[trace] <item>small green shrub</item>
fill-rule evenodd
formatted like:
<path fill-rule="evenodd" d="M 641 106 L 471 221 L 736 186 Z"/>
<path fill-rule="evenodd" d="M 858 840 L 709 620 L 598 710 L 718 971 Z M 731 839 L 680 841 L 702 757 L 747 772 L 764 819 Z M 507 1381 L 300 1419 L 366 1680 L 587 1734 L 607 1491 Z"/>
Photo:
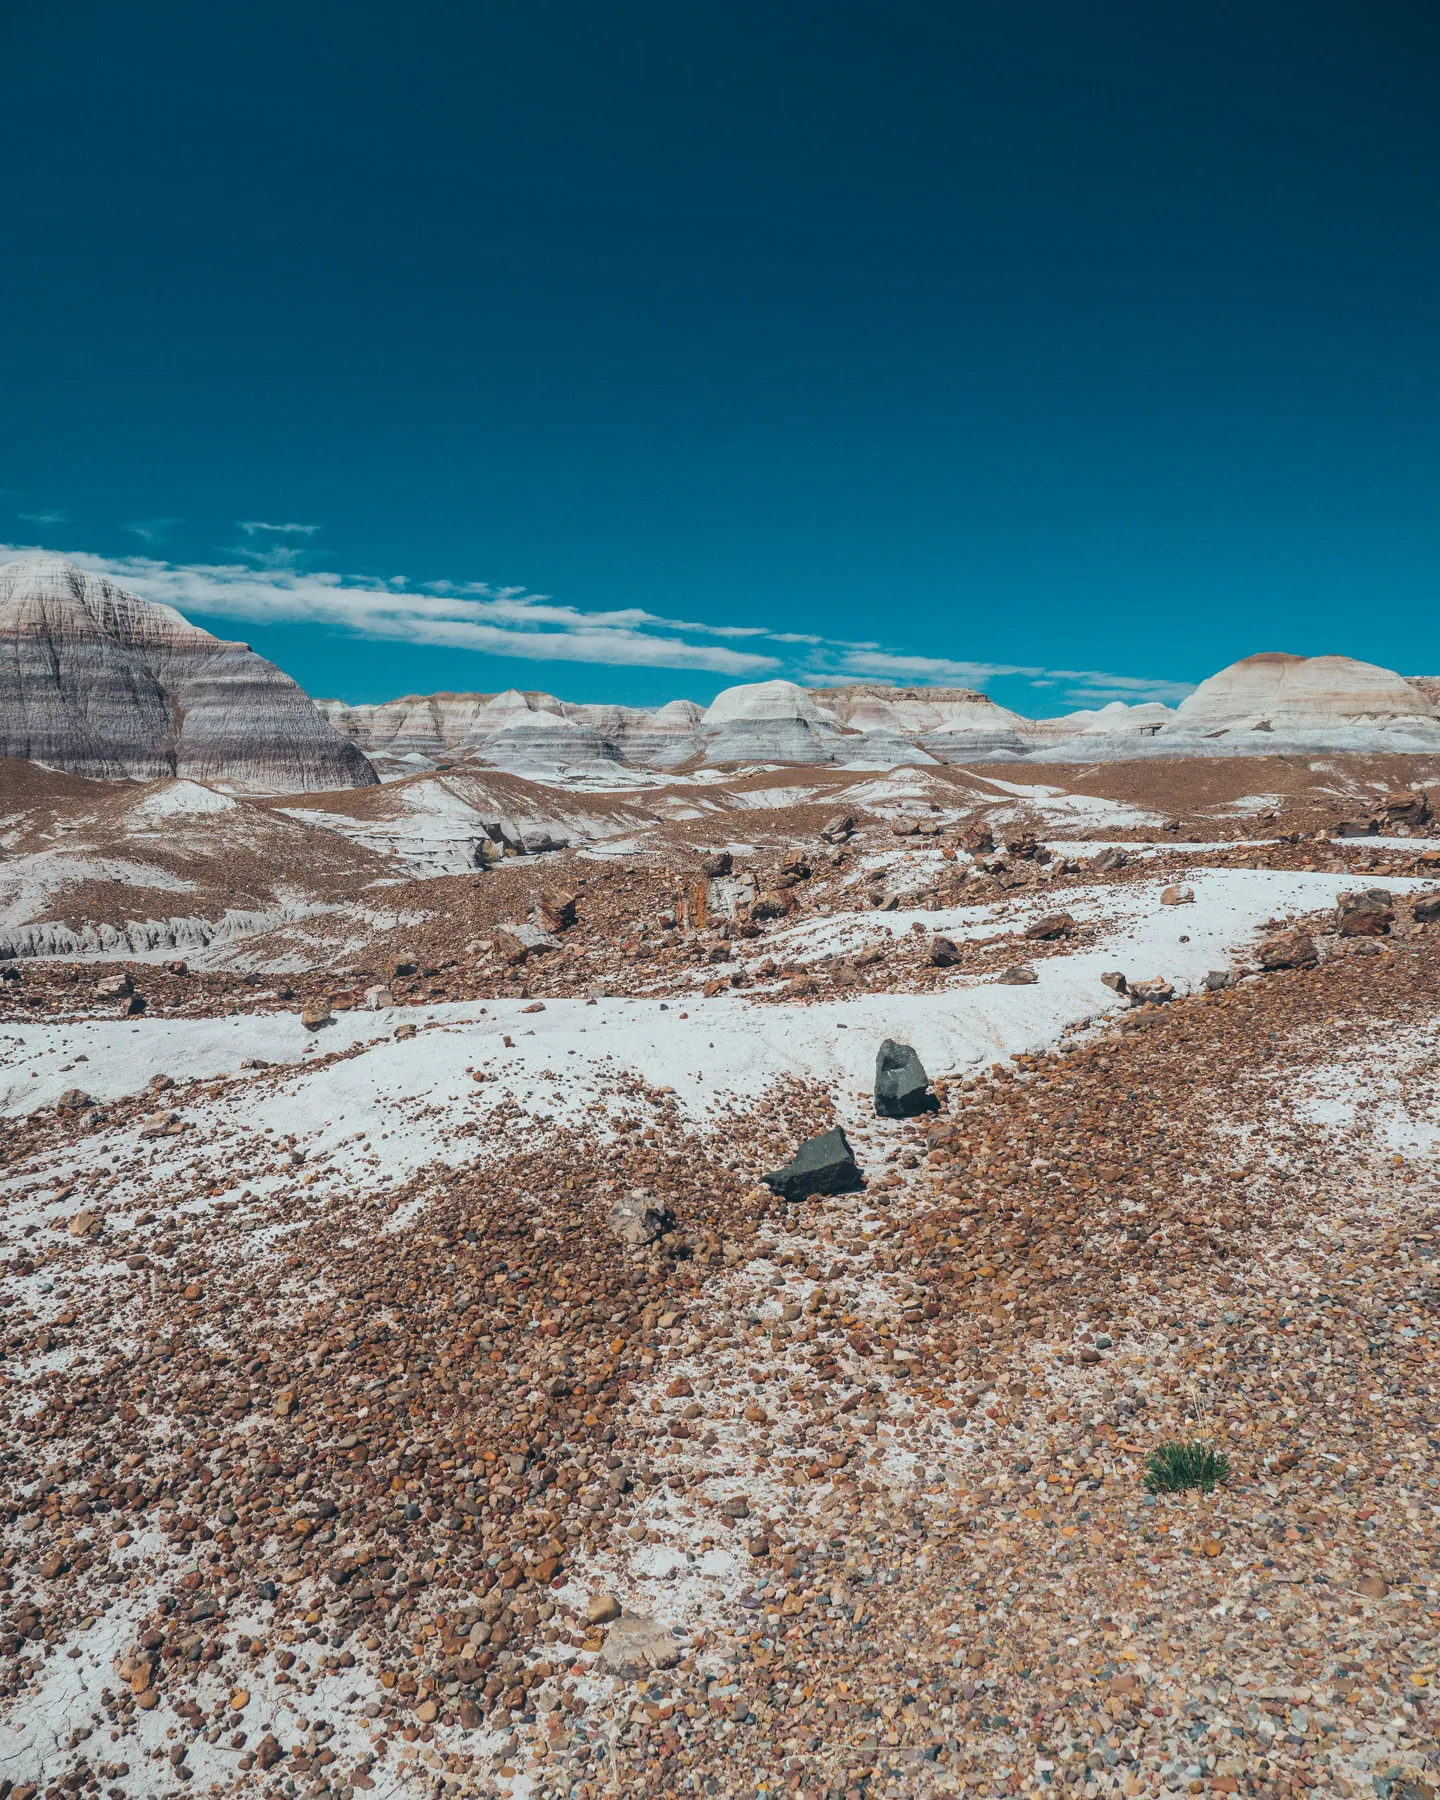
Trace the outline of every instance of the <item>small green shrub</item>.
<path fill-rule="evenodd" d="M 1204 1443 L 1168 1441 L 1152 1451 L 1147 1459 L 1142 1485 L 1150 1492 L 1178 1492 L 1195 1488 L 1207 1494 L 1229 1477 L 1230 1469 L 1228 1457 Z"/>

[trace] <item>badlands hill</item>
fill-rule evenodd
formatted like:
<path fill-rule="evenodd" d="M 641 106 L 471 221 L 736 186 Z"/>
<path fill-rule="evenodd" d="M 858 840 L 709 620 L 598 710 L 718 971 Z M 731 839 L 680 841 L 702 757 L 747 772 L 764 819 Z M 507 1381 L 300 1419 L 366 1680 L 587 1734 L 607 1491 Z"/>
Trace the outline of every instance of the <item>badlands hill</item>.
<path fill-rule="evenodd" d="M 538 779 L 606 776 L 621 768 L 656 772 L 763 764 L 860 770 L 1013 762 L 1110 762 L 1146 758 L 1329 752 L 1432 753 L 1440 750 L 1440 684 L 1341 656 L 1252 655 L 1211 677 L 1177 707 L 1119 702 L 1054 718 L 1028 719 L 973 689 L 852 684 L 813 688 L 782 679 L 728 687 L 706 709 L 683 698 L 653 709 L 567 702 L 543 692 L 443 693 L 364 705 L 309 699 L 292 679 L 243 644 L 218 640 L 170 607 L 145 600 L 59 557 L 39 556 L 0 566 L 0 758 L 22 758 L 87 778 L 215 780 L 234 788 L 286 793 L 356 788 L 458 761 Z"/>
<path fill-rule="evenodd" d="M 679 700 L 656 710 L 568 703 L 541 692 L 415 696 L 375 705 L 316 702 L 326 719 L 383 767 L 400 772 L 443 759 L 467 758 L 520 773 L 621 764 L 655 769 L 757 762 L 866 768 L 1007 761 L 1113 761 L 1139 757 L 1273 754 L 1278 751 L 1432 752 L 1440 748 L 1436 684 L 1345 657 L 1262 653 L 1213 675 L 1175 709 L 1156 702 L 1122 703 L 1037 721 L 1010 711 L 976 690 L 855 684 L 816 689 L 779 679 L 725 689 L 707 709 Z"/>
<path fill-rule="evenodd" d="M 41 556 L 0 566 L 0 757 L 21 757 L 82 776 L 150 779 L 177 776 L 287 792 L 316 791 L 375 784 L 375 774 L 360 748 L 325 723 L 296 682 L 243 644 L 219 640 L 167 606 L 147 601 L 60 557 Z"/>

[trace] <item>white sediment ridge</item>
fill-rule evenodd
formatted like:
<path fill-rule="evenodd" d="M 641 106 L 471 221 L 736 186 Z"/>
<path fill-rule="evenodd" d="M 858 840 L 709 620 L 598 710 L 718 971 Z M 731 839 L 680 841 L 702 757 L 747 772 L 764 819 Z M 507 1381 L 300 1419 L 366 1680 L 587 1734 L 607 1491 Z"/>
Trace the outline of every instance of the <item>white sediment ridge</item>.
<path fill-rule="evenodd" d="M 297 1015 L 278 1013 L 199 1019 L 92 1020 L 57 1026 L 14 1022 L 0 1030 L 0 1114 L 16 1115 L 50 1104 L 77 1081 L 75 1058 L 82 1055 L 84 1088 L 100 1101 L 135 1092 L 159 1074 L 206 1079 L 239 1074 L 247 1059 L 277 1065 L 253 1089 L 198 1103 L 194 1115 L 296 1139 L 331 1154 L 330 1173 L 373 1171 L 375 1150 L 346 1150 L 357 1132 L 386 1139 L 380 1167 L 398 1180 L 429 1160 L 472 1159 L 477 1142 L 452 1137 L 454 1127 L 511 1103 L 559 1122 L 580 1122 L 598 1081 L 621 1069 L 674 1089 L 681 1110 L 700 1126 L 715 1108 L 757 1096 L 788 1076 L 833 1086 L 843 1115 L 860 1116 L 873 1079 L 875 1048 L 886 1036 L 913 1044 L 931 1073 L 966 1072 L 1052 1046 L 1067 1032 L 1093 1023 L 1121 1005 L 1099 976 L 1112 969 L 1142 980 L 1161 974 L 1183 993 L 1249 950 L 1257 929 L 1276 911 L 1304 912 L 1332 905 L 1353 876 L 1230 869 L 1196 872 L 1195 903 L 1179 909 L 1159 905 L 1160 881 L 1114 890 L 1104 899 L 1103 934 L 1094 945 L 1039 960 L 1032 987 L 969 978 L 933 995 L 873 994 L 801 1006 L 744 998 L 546 1000 L 543 1012 L 526 1014 L 527 1001 L 498 999 L 392 1012 L 344 1011 L 318 1036 L 304 1030 Z M 913 924 L 956 939 L 991 934 L 1001 922 L 1017 930 L 1051 903 L 1037 894 L 1019 906 L 812 918 L 766 940 L 767 953 L 816 958 L 908 932 Z M 365 1046 L 361 1056 L 307 1068 L 322 1052 Z M 466 1071 L 481 1067 L 492 1078 L 479 1090 Z M 419 1024 L 414 1038 L 393 1038 L 402 1021 Z M 1072 906 L 1082 921 L 1100 902 Z M 1391 879 L 1397 893 L 1425 884 Z"/>
<path fill-rule="evenodd" d="M 500 768 L 535 774 L 641 766 L 662 770 L 748 763 L 876 768 L 1013 761 L 1120 761 L 1153 756 L 1249 756 L 1306 751 L 1440 752 L 1440 724 L 1425 685 L 1349 657 L 1261 653 L 1214 675 L 1174 709 L 1158 701 L 1121 702 L 1050 718 L 1029 719 L 970 689 L 858 683 L 825 689 L 779 679 L 727 688 L 704 710 L 680 700 L 655 710 L 566 703 L 546 693 L 436 694 L 365 706 L 317 701 L 325 716 L 392 775 L 452 757 L 471 757 Z"/>

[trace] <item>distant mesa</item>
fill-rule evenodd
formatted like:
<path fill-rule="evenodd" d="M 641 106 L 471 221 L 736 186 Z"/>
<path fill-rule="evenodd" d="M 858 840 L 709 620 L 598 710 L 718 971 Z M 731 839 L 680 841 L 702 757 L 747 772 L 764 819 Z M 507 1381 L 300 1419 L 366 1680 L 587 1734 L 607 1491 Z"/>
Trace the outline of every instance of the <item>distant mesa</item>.
<path fill-rule="evenodd" d="M 689 701 L 673 701 L 657 710 L 569 703 L 540 692 L 414 696 L 364 707 L 318 701 L 321 711 L 389 776 L 461 756 L 516 773 L 576 772 L 626 766 L 658 770 L 740 764 L 825 765 L 869 769 L 941 763 L 1110 761 L 1154 756 L 1253 755 L 1295 750 L 1440 752 L 1440 679 L 1407 678 L 1352 658 L 1262 653 L 1213 675 L 1175 709 L 1157 701 L 1118 702 L 1049 719 L 1031 719 L 1002 707 L 978 690 L 857 683 L 816 689 L 781 679 L 726 688 L 703 710 Z"/>
<path fill-rule="evenodd" d="M 1434 723 L 1435 704 L 1419 686 L 1384 668 L 1343 656 L 1325 655 L 1308 658 L 1273 652 L 1247 657 L 1206 680 L 1178 706 L 1174 726 L 1181 730 L 1260 730 L 1309 733 L 1348 729 L 1384 730 L 1413 723 Z"/>
<path fill-rule="evenodd" d="M 357 706 L 326 699 L 314 703 L 328 722 L 387 770 L 399 773 L 450 758 L 471 757 L 497 768 L 518 773 L 621 763 L 644 767 L 666 767 L 692 756 L 691 742 L 703 709 L 688 700 L 675 700 L 655 710 L 603 704 L 570 704 L 543 692 L 510 690 L 499 694 L 445 692 Z"/>
<path fill-rule="evenodd" d="M 167 606 L 145 600 L 59 556 L 41 556 L 0 565 L 0 757 L 23 757 L 57 770 L 95 778 L 187 778 L 273 792 L 307 792 L 374 785 L 378 778 L 360 747 L 317 715 L 312 702 L 291 678 L 243 644 L 219 640 Z"/>

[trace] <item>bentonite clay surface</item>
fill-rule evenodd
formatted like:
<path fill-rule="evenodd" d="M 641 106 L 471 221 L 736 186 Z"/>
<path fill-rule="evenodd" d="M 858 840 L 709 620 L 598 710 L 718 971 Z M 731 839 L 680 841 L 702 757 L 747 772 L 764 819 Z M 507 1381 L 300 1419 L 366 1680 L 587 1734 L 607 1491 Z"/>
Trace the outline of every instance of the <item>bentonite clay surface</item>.
<path fill-rule="evenodd" d="M 1418 1797 L 1434 1790 L 1440 1438 L 1436 1172 L 1440 873 L 1428 825 L 1345 842 L 1322 835 L 1324 796 L 1281 794 L 1237 836 L 1164 797 L 1175 826 L 1080 831 L 995 813 L 996 850 L 964 845 L 977 805 L 864 807 L 833 788 L 748 814 L 750 848 L 707 877 L 693 820 L 607 858 L 568 850 L 428 879 L 336 831 L 257 814 L 240 864 L 262 905 L 262 849 L 293 829 L 331 847 L 335 932 L 277 923 L 180 972 L 175 953 L 11 958 L 0 966 L 0 1251 L 4 1254 L 0 1771 L 11 1800 L 81 1794 L 663 1796 L 1222 1793 Z M 785 1206 L 760 1179 L 838 1124 L 865 1174 L 861 1189 Z M 913 1044 L 935 1084 L 937 1110 L 897 1121 L 874 1116 L 874 1058 L 883 1039 Z M 1147 1495 L 1146 1456 L 1169 1439 L 1212 1444 L 1230 1473 L 1212 1494 Z M 94 831 L 173 871 L 174 844 L 141 844 L 119 787 L 94 786 Z M 21 858 L 43 857 L 72 791 L 29 799 Z"/>

